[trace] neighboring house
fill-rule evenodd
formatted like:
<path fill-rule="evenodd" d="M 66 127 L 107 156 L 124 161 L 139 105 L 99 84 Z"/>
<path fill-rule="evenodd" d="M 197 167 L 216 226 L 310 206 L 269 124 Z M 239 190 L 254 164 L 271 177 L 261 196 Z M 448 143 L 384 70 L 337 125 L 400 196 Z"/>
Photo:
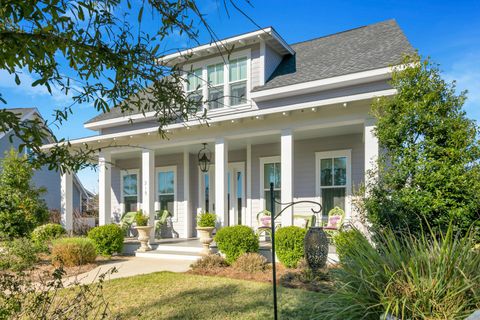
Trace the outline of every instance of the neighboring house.
<path fill-rule="evenodd" d="M 61 210 L 61 197 L 60 174 L 58 171 L 49 170 L 46 166 L 40 169 L 35 171 L 31 182 L 38 188 L 45 188 L 46 192 L 42 196 L 50 210 Z M 77 175 L 73 175 L 72 186 L 73 186 L 72 199 L 73 210 L 81 212 L 84 208 L 89 199 L 94 195 L 85 189 L 82 184 Z M 15 136 L 13 132 L 0 132 L 0 157 L 1 157 L 12 148 L 18 151 L 21 140 Z M 7 110 L 16 114 L 20 117 L 22 121 L 28 120 L 39 119 L 43 122 L 45 122 L 36 108 L 11 108 Z M 52 143 L 54 140 L 49 136 L 45 142 L 46 143 Z"/>
<path fill-rule="evenodd" d="M 194 236 L 197 213 L 204 211 L 216 212 L 221 226 L 243 224 L 256 227 L 258 211 L 269 208 L 269 183 L 274 182 L 275 196 L 283 203 L 301 200 L 319 201 L 323 206 L 323 217 L 336 205 L 345 210 L 347 219 L 353 218 L 352 194 L 365 180 L 366 173 L 379 153 L 378 143 L 373 133 L 375 123 L 369 114 L 371 103 L 379 97 L 396 94 L 388 82 L 391 77 L 391 66 L 400 64 L 404 54 L 413 54 L 414 50 L 395 21 L 391 20 L 289 45 L 272 27 L 224 39 L 218 44 L 208 44 L 165 56 L 164 61 L 170 64 L 181 63 L 186 74 L 185 90 L 191 94 L 217 100 L 202 107 L 208 109 L 209 126 L 197 121 L 167 125 L 169 139 L 160 139 L 154 113 L 123 115 L 117 107 L 86 122 L 84 127 L 97 131 L 99 135 L 71 141 L 73 148 L 81 148 L 84 143 L 99 149 L 99 220 L 102 225 L 118 220 L 124 212 L 141 209 L 153 219 L 155 209 L 168 209 L 173 215 L 171 233 L 184 237 Z M 281 225 L 294 224 L 293 214 L 311 214 L 311 204 L 300 204 L 282 214 Z M 199 171 L 198 154 L 203 142 L 212 152 L 211 165 L 207 173 Z M 223 46 L 236 48 L 231 55 L 220 54 L 218 50 Z M 69 216 L 71 212 L 66 206 L 62 214 Z M 72 200 L 66 193 L 66 203 Z"/>

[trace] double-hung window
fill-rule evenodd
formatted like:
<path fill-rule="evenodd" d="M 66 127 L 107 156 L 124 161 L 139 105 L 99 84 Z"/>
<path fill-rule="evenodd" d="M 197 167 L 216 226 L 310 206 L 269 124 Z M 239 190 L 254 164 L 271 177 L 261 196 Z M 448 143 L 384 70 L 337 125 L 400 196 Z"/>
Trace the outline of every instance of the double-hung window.
<path fill-rule="evenodd" d="M 281 165 L 280 161 L 276 159 L 277 157 L 271 159 L 265 158 L 260 160 L 263 167 L 262 189 L 264 202 L 264 208 L 269 211 L 272 211 L 270 199 L 271 199 L 270 183 L 273 183 L 274 189 L 274 196 L 276 201 L 279 202 L 281 201 Z M 275 213 L 278 214 L 281 209 L 281 205 L 275 202 Z"/>
<path fill-rule="evenodd" d="M 240 105 L 246 103 L 247 85 L 247 57 L 235 59 L 230 61 L 229 66 L 229 75 L 230 97 L 230 105 L 233 106 Z"/>
<path fill-rule="evenodd" d="M 202 106 L 203 95 L 202 92 L 203 85 L 202 76 L 202 68 L 199 68 L 188 72 L 187 77 L 187 85 L 186 89 L 188 97 L 192 100 L 196 102 L 197 108 L 197 110 L 200 110 Z"/>
<path fill-rule="evenodd" d="M 138 170 L 126 170 L 122 172 L 121 176 L 122 188 L 122 201 L 124 208 L 124 212 L 130 212 L 138 210 L 138 197 L 139 191 L 138 176 Z"/>
<path fill-rule="evenodd" d="M 321 152 L 316 154 L 317 160 L 317 184 L 323 210 L 323 215 L 327 216 L 330 210 L 337 206 L 346 212 L 347 208 L 347 201 L 350 191 L 351 178 L 350 167 L 350 150 L 343 150 L 345 151 Z"/>
<path fill-rule="evenodd" d="M 208 88 L 208 97 L 209 109 L 216 109 L 224 107 L 224 66 L 223 62 L 218 64 L 207 66 Z"/>
<path fill-rule="evenodd" d="M 176 187 L 176 171 L 175 167 L 166 167 L 162 168 L 157 168 L 157 193 L 158 207 L 161 212 L 164 210 L 168 210 L 173 217 L 175 214 L 175 209 Z"/>

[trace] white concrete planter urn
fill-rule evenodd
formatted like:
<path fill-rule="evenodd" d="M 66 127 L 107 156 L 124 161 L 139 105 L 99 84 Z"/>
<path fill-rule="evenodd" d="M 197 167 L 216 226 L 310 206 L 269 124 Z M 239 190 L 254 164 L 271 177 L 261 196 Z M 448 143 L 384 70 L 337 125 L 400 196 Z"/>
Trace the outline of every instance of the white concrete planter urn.
<path fill-rule="evenodd" d="M 151 249 L 148 244 L 148 242 L 150 238 L 150 233 L 153 227 L 154 226 L 136 226 L 135 228 L 138 232 L 138 241 L 139 239 L 141 245 L 139 249 L 136 251 L 140 252 L 144 252 L 152 250 Z"/>
<path fill-rule="evenodd" d="M 196 229 L 198 233 L 200 241 L 203 245 L 203 248 L 201 252 L 202 255 L 208 255 L 211 253 L 210 244 L 211 244 L 213 240 L 212 233 L 215 228 L 213 227 L 197 227 Z"/>

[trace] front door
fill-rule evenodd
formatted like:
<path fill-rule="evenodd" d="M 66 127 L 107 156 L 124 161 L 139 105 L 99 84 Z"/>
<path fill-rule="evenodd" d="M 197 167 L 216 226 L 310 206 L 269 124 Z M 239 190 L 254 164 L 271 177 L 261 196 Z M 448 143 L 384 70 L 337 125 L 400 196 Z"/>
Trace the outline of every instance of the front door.
<path fill-rule="evenodd" d="M 229 212 L 228 219 L 225 223 L 227 225 L 245 224 L 246 203 L 245 196 L 245 164 L 242 162 L 237 162 L 233 163 L 229 163 L 227 181 L 227 207 Z M 199 203 L 201 212 L 215 212 L 215 166 L 211 165 L 207 173 L 200 172 L 199 179 Z"/>

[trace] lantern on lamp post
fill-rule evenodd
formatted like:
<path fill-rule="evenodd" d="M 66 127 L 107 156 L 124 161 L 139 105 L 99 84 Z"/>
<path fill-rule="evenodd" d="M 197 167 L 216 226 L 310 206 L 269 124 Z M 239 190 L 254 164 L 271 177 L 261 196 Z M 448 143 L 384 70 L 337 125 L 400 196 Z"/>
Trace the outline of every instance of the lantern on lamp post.
<path fill-rule="evenodd" d="M 198 156 L 198 161 L 201 172 L 206 173 L 209 171 L 210 164 L 211 160 L 211 153 L 209 149 L 207 147 L 207 143 L 203 143 L 203 148 L 199 151 Z"/>

